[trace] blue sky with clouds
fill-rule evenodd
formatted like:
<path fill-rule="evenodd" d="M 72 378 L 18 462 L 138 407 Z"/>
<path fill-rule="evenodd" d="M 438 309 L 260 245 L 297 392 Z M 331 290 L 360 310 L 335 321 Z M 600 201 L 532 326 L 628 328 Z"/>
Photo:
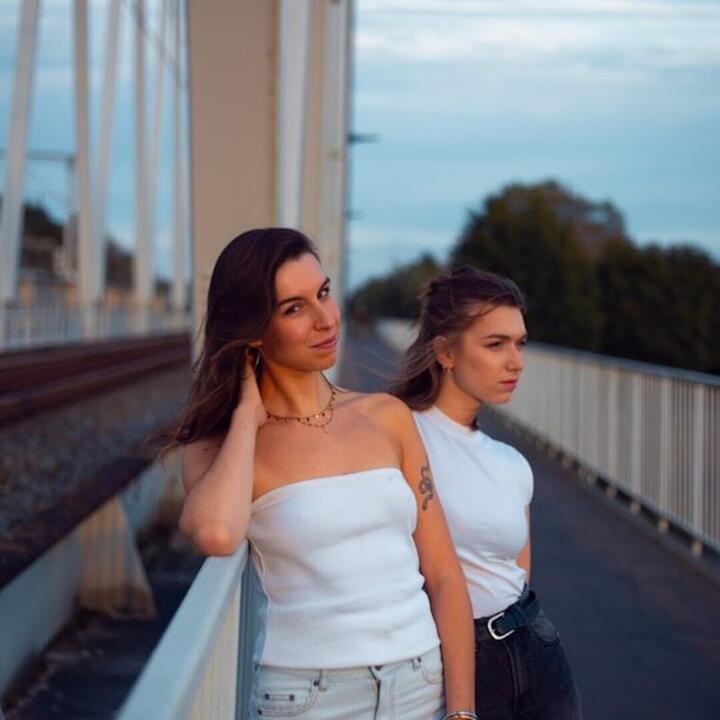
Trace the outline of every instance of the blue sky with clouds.
<path fill-rule="evenodd" d="M 430 250 L 442 259 L 463 226 L 468 208 L 478 208 L 482 199 L 512 181 L 532 182 L 552 177 L 593 200 L 609 199 L 622 209 L 630 234 L 640 242 L 694 241 L 720 257 L 720 3 L 636 0 L 577 1 L 359 0 L 356 15 L 354 125 L 357 131 L 379 133 L 380 143 L 353 148 L 352 205 L 357 217 L 350 224 L 350 285 Z"/>
<path fill-rule="evenodd" d="M 477 208 L 484 197 L 512 181 L 535 182 L 552 176 L 590 199 L 611 199 L 623 212 L 631 235 L 639 241 L 693 241 L 720 256 L 720 0 L 603 0 L 583 2 L 571 0 L 356 0 L 354 130 L 379 133 L 380 143 L 352 147 L 351 206 L 357 216 L 349 224 L 350 286 L 429 250 L 442 259 L 460 231 L 469 208 Z M 29 147 L 72 151 L 71 0 L 43 0 Z M 123 0 L 117 107 L 107 219 L 109 231 L 130 246 L 133 235 L 133 171 L 132 32 L 128 0 Z M 1 0 L 0 5 L 0 147 L 7 135 L 20 0 Z M 168 105 L 161 167 L 166 179 L 159 203 L 156 267 L 168 269 L 171 226 L 171 131 Z M 61 214 L 65 189 L 62 171 L 30 163 L 25 186 L 29 197 L 44 201 Z M 107 1 L 90 0 L 93 106 L 99 105 Z M 158 0 L 148 0 L 150 32 L 157 33 Z M 154 53 L 147 49 L 148 85 L 152 86 Z"/>

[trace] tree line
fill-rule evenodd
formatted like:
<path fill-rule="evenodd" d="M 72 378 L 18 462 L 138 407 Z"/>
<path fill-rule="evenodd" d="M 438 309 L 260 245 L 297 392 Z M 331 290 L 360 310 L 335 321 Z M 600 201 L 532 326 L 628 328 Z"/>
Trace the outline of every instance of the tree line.
<path fill-rule="evenodd" d="M 485 199 L 479 208 L 471 212 L 444 265 L 428 254 L 381 277 L 369 280 L 349 298 L 349 311 L 356 316 L 390 316 L 414 319 L 418 312 L 417 296 L 429 279 L 446 267 L 468 264 L 512 277 L 527 297 L 527 325 L 532 340 L 675 367 L 720 374 L 720 265 L 706 252 L 689 244 L 639 246 L 628 235 L 620 212 L 611 202 L 594 202 L 573 193 L 553 180 L 536 184 L 512 184 Z"/>

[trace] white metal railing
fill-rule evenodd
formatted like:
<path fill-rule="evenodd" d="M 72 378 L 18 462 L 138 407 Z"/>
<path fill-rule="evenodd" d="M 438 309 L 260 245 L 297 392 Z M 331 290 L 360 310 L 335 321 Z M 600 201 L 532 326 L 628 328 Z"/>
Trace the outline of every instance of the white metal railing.
<path fill-rule="evenodd" d="M 58 304 L 37 306 L 0 308 L 0 350 L 20 349 L 87 339 L 104 339 L 187 330 L 190 326 L 190 318 L 187 313 L 171 311 L 145 311 L 129 308 L 98 308 L 91 310 Z"/>
<path fill-rule="evenodd" d="M 251 685 L 252 651 L 254 640 L 253 574 L 248 559 L 248 546 L 245 542 L 233 556 L 225 558 L 208 558 L 205 562 L 118 716 L 118 720 L 185 720 L 231 720 L 244 717 Z"/>
<path fill-rule="evenodd" d="M 526 368 L 512 402 L 500 409 L 516 422 L 542 437 L 591 472 L 601 477 L 665 519 L 684 529 L 695 539 L 694 549 L 699 552 L 704 544 L 720 550 L 720 377 L 631 361 L 531 342 L 525 352 Z M 381 336 L 401 352 L 414 337 L 406 321 L 384 320 L 377 326 Z"/>
<path fill-rule="evenodd" d="M 526 351 L 526 370 L 513 400 L 505 409 L 515 420 L 542 435 L 586 468 L 607 480 L 662 516 L 686 530 L 698 541 L 720 550 L 720 377 L 684 371 L 533 343 Z"/>

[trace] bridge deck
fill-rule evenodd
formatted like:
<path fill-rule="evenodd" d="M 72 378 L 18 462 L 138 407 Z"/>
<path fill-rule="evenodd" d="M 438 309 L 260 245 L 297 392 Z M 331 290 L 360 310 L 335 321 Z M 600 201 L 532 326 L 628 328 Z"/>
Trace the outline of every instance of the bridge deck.
<path fill-rule="evenodd" d="M 675 549 L 642 520 L 579 479 L 576 474 L 489 415 L 481 420 L 488 434 L 517 446 L 526 456 L 534 469 L 536 485 L 532 522 L 533 556 L 532 583 L 549 615 L 556 621 L 574 667 L 583 699 L 585 720 L 716 720 L 720 715 L 720 582 L 680 547 Z M 382 376 L 392 374 L 392 355 L 379 342 L 349 338 L 342 379 L 349 387 L 370 390 L 385 386 Z"/>

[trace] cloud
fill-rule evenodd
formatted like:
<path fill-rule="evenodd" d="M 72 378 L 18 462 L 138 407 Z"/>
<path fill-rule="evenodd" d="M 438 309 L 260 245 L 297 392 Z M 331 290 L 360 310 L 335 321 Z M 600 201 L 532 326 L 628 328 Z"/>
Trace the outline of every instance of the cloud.
<path fill-rule="evenodd" d="M 550 64 L 559 72 L 582 65 L 599 73 L 643 72 L 650 75 L 666 68 L 683 68 L 712 65 L 720 68 L 720 45 L 717 41 L 717 28 L 720 21 L 720 4 L 693 3 L 631 2 L 582 3 L 576 2 L 452 2 L 402 2 L 398 0 L 371 0 L 363 4 L 355 40 L 358 56 L 366 62 L 393 60 L 429 64 L 473 60 L 480 72 L 502 72 L 505 67 L 540 67 L 544 72 Z"/>
<path fill-rule="evenodd" d="M 363 14 L 396 12 L 401 13 L 429 13 L 447 15 L 481 16 L 504 15 L 512 14 L 518 16 L 557 14 L 579 14 L 589 16 L 635 16 L 640 14 L 644 16 L 659 16 L 676 15 L 679 10 L 686 14 L 706 16 L 712 14 L 720 15 L 720 8 L 711 0 L 704 2 L 681 2 L 670 0 L 664 2 L 655 0 L 599 0 L 592 2 L 585 0 L 559 0 L 539 2 L 535 0 L 498 0 L 494 1 L 462 0 L 361 0 L 361 10 Z"/>

